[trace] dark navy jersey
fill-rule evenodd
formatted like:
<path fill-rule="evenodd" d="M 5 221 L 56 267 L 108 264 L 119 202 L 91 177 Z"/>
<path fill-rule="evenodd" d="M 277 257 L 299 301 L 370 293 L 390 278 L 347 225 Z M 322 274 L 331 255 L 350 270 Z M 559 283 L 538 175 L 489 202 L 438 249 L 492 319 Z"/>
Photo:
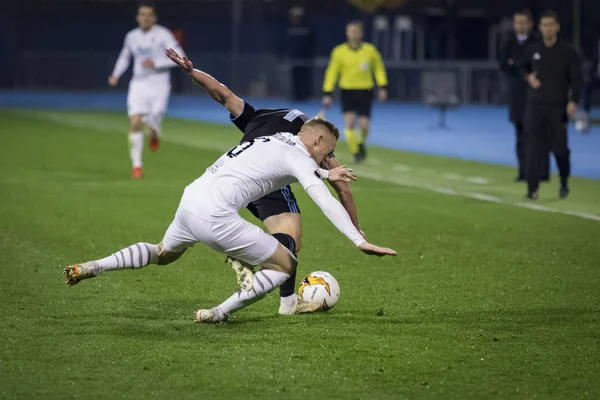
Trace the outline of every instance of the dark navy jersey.
<path fill-rule="evenodd" d="M 271 136 L 279 132 L 288 132 L 297 135 L 304 124 L 309 118 L 307 115 L 296 109 L 262 109 L 256 110 L 249 104 L 245 102 L 242 114 L 236 117 L 230 116 L 232 121 L 244 135 L 241 142 L 249 141 L 264 136 Z"/>
<path fill-rule="evenodd" d="M 230 119 L 244 135 L 239 143 L 247 142 L 263 136 L 271 136 L 279 132 L 287 132 L 297 136 L 306 121 L 310 118 L 302 112 L 296 109 L 262 109 L 256 110 L 249 103 L 244 103 L 243 113 L 236 117 L 230 114 Z M 329 157 L 334 157 L 333 152 Z"/>

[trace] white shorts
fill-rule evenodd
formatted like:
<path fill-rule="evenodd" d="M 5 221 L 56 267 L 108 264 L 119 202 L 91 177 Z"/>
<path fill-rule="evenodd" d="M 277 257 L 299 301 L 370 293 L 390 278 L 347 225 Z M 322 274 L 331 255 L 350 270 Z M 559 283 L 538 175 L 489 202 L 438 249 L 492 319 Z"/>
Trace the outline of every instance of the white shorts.
<path fill-rule="evenodd" d="M 129 87 L 127 100 L 128 112 L 129 117 L 139 114 L 145 115 L 152 114 L 165 114 L 168 104 L 171 88 L 170 84 L 157 84 L 152 82 L 136 81 L 131 81 Z"/>
<path fill-rule="evenodd" d="M 229 218 L 217 221 L 206 221 L 180 207 L 177 211 L 174 219 L 167 230 L 162 242 L 165 249 L 170 252 L 181 252 L 199 242 L 203 243 L 212 249 L 253 265 L 260 265 L 274 254 L 279 243 L 273 236 L 266 233 L 255 225 L 245 220 L 236 214 Z"/>

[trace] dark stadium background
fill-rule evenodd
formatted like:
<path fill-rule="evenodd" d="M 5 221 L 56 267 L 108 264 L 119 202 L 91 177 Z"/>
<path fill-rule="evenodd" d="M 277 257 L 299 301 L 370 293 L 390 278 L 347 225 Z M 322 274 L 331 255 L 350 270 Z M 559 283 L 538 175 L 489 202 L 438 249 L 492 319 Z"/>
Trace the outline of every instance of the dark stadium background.
<path fill-rule="evenodd" d="M 172 1 L 158 0 L 159 23 L 184 30 L 186 50 L 194 60 L 201 60 L 204 70 L 219 73 L 220 78 L 241 93 L 246 95 L 251 81 L 268 81 L 266 93 L 271 96 L 288 96 L 289 84 L 281 72 L 287 66 L 282 62 L 285 51 L 285 29 L 288 22 L 287 13 L 290 7 L 298 5 L 305 7 L 307 24 L 314 29 L 317 39 L 313 93 L 319 93 L 323 69 L 331 48 L 344 40 L 344 25 L 348 20 L 359 19 L 365 23 L 366 40 L 371 40 L 373 15 L 366 11 L 369 5 L 382 2 L 330 0 L 313 1 L 267 0 Z M 22 0 L 17 2 L 4 2 L 0 19 L 0 50 L 4 60 L 0 65 L 0 87 L 24 89 L 107 89 L 106 78 L 112 69 L 125 33 L 136 25 L 134 19 L 136 5 L 135 1 L 60 1 Z M 409 84 L 420 70 L 443 59 L 451 67 L 468 71 L 470 84 L 478 82 L 479 89 L 467 88 L 469 92 L 462 101 L 478 103 L 503 103 L 505 94 L 495 62 L 492 30 L 519 8 L 529 7 L 536 16 L 546 9 L 553 9 L 559 13 L 563 25 L 561 37 L 574 43 L 584 57 L 589 54 L 600 33 L 600 2 L 593 0 L 518 0 L 496 1 L 461 0 L 408 0 L 391 2 L 401 5 L 392 9 L 380 7 L 376 14 L 389 16 L 404 15 L 411 17 L 415 26 L 424 31 L 423 46 L 415 45 L 409 55 L 401 60 L 387 60 L 387 66 L 391 76 L 390 96 L 395 99 L 416 101 L 419 97 L 418 88 L 411 89 Z M 121 87 L 125 87 L 128 79 L 121 79 Z M 183 86 L 183 91 L 190 91 L 190 86 Z M 362 10 L 355 3 L 365 4 Z"/>

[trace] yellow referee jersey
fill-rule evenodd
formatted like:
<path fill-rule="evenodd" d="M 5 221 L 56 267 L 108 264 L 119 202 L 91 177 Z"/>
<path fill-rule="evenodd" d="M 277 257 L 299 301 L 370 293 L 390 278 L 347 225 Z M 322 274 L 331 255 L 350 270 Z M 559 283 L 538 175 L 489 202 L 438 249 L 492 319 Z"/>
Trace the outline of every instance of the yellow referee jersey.
<path fill-rule="evenodd" d="M 323 87 L 323 93 L 332 93 L 339 76 L 339 88 L 348 90 L 372 89 L 374 85 L 373 74 L 379 87 L 383 87 L 387 86 L 387 76 L 380 53 L 372 44 L 363 42 L 358 49 L 353 49 L 346 43 L 337 46 L 332 50 L 330 61 L 326 71 Z"/>

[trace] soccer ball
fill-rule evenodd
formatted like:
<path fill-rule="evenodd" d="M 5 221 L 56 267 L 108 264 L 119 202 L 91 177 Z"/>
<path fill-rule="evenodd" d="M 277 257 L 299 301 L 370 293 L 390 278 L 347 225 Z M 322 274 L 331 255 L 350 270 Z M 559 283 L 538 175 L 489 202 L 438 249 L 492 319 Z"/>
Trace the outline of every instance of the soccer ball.
<path fill-rule="evenodd" d="M 299 288 L 299 295 L 304 301 L 316 302 L 320 304 L 323 311 L 326 311 L 334 307 L 338 300 L 340 295 L 340 288 L 336 279 L 329 273 L 321 271 L 317 271 L 309 274 L 301 281 Z"/>

